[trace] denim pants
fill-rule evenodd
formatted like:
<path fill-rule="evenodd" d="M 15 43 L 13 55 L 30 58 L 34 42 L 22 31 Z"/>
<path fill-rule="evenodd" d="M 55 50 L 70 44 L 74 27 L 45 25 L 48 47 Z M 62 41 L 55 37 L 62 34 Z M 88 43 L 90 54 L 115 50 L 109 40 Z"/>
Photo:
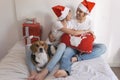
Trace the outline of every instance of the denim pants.
<path fill-rule="evenodd" d="M 26 45 L 25 47 L 26 55 L 26 63 L 29 70 L 30 71 L 36 71 L 36 69 L 33 63 L 32 62 L 31 57 L 32 51 L 30 50 L 30 46 Z"/>
<path fill-rule="evenodd" d="M 71 59 L 78 51 L 72 48 L 68 47 L 67 47 L 60 61 L 60 69 L 67 71 L 70 73 L 71 71 L 71 66 L 72 64 Z M 79 53 L 78 57 L 78 61 L 91 59 L 94 58 L 101 56 L 104 52 L 105 54 L 106 48 L 107 47 L 103 44 L 93 44 L 93 51 L 89 54 L 84 54 L 80 55 Z"/>
<path fill-rule="evenodd" d="M 49 62 L 46 67 L 50 73 L 53 69 L 54 69 L 55 65 L 59 62 L 66 48 L 66 45 L 64 43 L 60 43 L 57 48 L 57 50 L 55 54 Z"/>
<path fill-rule="evenodd" d="M 54 69 L 55 65 L 59 62 L 66 48 L 66 45 L 64 43 L 60 43 L 57 48 L 57 50 L 55 54 L 49 62 L 46 67 L 50 73 L 53 69 Z M 28 66 L 29 71 L 36 71 L 36 69 L 34 65 L 31 60 L 31 53 L 32 53 L 30 49 L 28 49 L 30 48 L 26 46 L 26 62 Z"/>

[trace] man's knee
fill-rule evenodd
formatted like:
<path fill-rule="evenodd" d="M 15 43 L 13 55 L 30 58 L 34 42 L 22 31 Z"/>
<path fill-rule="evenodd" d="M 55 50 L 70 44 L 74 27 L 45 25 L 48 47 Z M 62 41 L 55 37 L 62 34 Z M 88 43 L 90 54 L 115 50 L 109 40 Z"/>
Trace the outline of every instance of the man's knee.
<path fill-rule="evenodd" d="M 101 53 L 105 53 L 107 48 L 106 47 L 104 44 L 100 44 L 99 47 L 101 49 Z"/>

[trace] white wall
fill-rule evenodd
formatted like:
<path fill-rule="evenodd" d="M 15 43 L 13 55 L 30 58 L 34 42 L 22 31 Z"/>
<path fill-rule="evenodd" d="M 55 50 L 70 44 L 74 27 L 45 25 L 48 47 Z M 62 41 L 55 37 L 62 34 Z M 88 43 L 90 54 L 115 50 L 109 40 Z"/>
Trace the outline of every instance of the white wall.
<path fill-rule="evenodd" d="M 110 20 L 109 29 L 111 30 L 110 34 L 111 32 L 110 36 L 110 40 L 109 55 L 108 56 L 110 60 L 109 61 L 110 65 L 115 66 L 119 66 L 120 68 L 120 6 L 119 8 L 120 4 L 120 1 L 118 0 L 114 0 L 116 1 L 112 0 L 111 4 L 112 2 L 111 6 L 111 10 L 110 14 L 111 12 Z"/>
<path fill-rule="evenodd" d="M 94 18 L 95 27 L 96 41 L 94 42 L 101 43 L 102 43 L 106 45 L 107 49 L 106 53 L 103 55 L 104 59 L 108 61 L 108 63 L 111 59 L 107 56 L 112 53 L 109 53 L 110 47 L 109 49 L 110 43 L 111 33 L 110 24 L 109 26 L 110 22 L 111 12 L 110 14 L 111 10 L 111 0 L 96 0 L 96 4 Z"/>
<path fill-rule="evenodd" d="M 18 25 L 17 27 L 16 17 L 15 13 L 14 0 L 0 0 L 0 59 L 5 55 L 7 54 L 9 49 L 13 46 L 18 39 L 18 34 L 17 36 L 18 32 L 18 28 L 17 30 Z"/>

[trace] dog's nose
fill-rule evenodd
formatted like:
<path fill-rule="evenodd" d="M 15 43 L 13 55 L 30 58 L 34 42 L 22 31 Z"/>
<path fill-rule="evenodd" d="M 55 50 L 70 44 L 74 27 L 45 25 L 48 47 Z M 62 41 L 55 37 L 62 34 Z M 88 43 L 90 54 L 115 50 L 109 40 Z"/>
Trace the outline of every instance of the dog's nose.
<path fill-rule="evenodd" d="M 43 48 L 40 48 L 39 51 L 42 52 L 43 52 Z"/>

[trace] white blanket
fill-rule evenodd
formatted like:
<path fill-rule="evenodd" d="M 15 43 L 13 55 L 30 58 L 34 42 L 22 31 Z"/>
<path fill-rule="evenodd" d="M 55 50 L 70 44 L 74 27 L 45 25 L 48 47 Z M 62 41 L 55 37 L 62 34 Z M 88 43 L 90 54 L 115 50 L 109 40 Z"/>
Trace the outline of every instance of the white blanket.
<path fill-rule="evenodd" d="M 69 76 L 65 78 L 55 78 L 52 76 L 56 69 L 58 69 L 59 66 L 57 65 L 55 69 L 54 69 L 52 73 L 47 76 L 46 80 L 118 80 L 114 73 L 113 72 L 108 64 L 100 57 L 98 58 L 92 59 L 74 63 L 72 66 L 72 70 L 70 76 Z M 29 72 L 27 66 L 25 62 L 25 50 L 24 46 L 22 42 L 18 42 L 9 52 L 5 57 L 5 58 L 2 59 L 0 63 L 0 80 L 27 80 L 28 75 L 29 77 Z"/>

